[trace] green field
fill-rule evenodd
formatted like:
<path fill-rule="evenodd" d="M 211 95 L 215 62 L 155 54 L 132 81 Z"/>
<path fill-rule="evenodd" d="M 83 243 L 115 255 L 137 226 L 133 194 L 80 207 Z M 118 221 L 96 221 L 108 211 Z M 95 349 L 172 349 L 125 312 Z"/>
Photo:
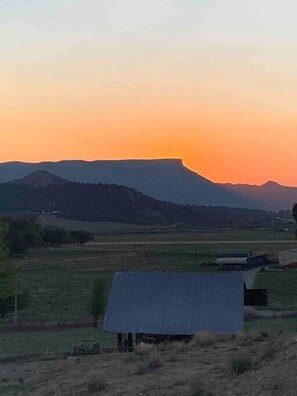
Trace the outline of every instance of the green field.
<path fill-rule="evenodd" d="M 288 319 L 270 319 L 256 320 L 249 322 L 248 321 L 245 325 L 245 330 L 247 331 L 251 330 L 264 331 L 270 334 L 279 334 L 280 332 L 285 333 L 291 334 L 293 333 L 297 333 L 297 318 L 290 318 Z"/>
<path fill-rule="evenodd" d="M 88 222 L 69 220 L 59 218 L 52 215 L 44 214 L 39 216 L 38 222 L 42 227 L 51 226 L 56 226 L 70 231 L 77 230 L 83 230 L 95 234 L 95 240 L 99 242 L 129 242 L 133 241 L 137 242 L 146 241 L 185 241 L 189 242 L 202 241 L 219 241 L 262 240 L 295 240 L 294 230 L 296 225 L 284 225 L 284 229 L 280 230 L 276 230 L 272 227 L 260 228 L 252 227 L 248 229 L 240 227 L 226 228 L 198 228 L 200 227 L 187 228 L 167 226 L 151 225 L 128 224 L 109 222 Z"/>
<path fill-rule="evenodd" d="M 92 245 L 81 247 L 72 246 L 68 247 L 44 248 L 32 250 L 22 257 L 16 259 L 13 263 L 22 269 L 21 286 L 29 290 L 29 306 L 21 312 L 21 319 L 27 321 L 62 321 L 82 319 L 88 317 L 87 307 L 92 290 L 94 279 L 99 276 L 106 280 L 107 287 L 109 290 L 115 271 L 161 271 L 159 270 L 198 272 L 219 270 L 212 263 L 217 256 L 223 253 L 248 251 L 249 250 L 267 252 L 276 261 L 279 251 L 286 250 L 290 246 L 282 243 L 266 244 L 249 243 L 223 244 L 213 242 L 206 244 L 184 244 L 108 245 Z M 272 299 L 274 307 L 283 304 L 283 297 L 277 297 Z M 287 304 L 296 305 L 292 300 L 293 293 L 289 292 Z M 280 294 L 284 292 L 286 288 L 280 288 Z"/>
<path fill-rule="evenodd" d="M 56 331 L 14 332 L 12 333 L 0 333 L 0 357 L 4 358 L 17 355 L 24 356 L 32 354 L 49 355 L 70 351 L 74 346 L 78 346 L 82 344 L 86 346 L 90 346 L 99 341 L 102 348 L 103 347 L 116 347 L 116 340 L 114 335 L 106 333 L 99 329 L 91 328 L 79 328 L 81 329 L 76 329 Z"/>
<path fill-rule="evenodd" d="M 91 328 L 74 329 L 55 331 L 15 332 L 9 333 L 0 333 L 0 357 L 4 358 L 12 356 L 24 356 L 32 354 L 39 354 L 43 356 L 55 354 L 70 351 L 74 346 L 78 346 L 82 344 L 90 346 L 99 341 L 101 347 L 116 348 L 116 336 L 112 334 L 106 333 L 99 329 Z M 289 319 L 272 319 L 254 320 L 245 324 L 245 331 L 254 330 L 265 331 L 271 334 L 276 334 L 280 332 L 287 333 L 297 333 L 297 318 L 291 318 Z"/>
<path fill-rule="evenodd" d="M 269 304 L 268 309 L 279 310 L 297 310 L 297 271 L 293 270 L 285 270 L 281 271 L 271 271 L 259 272 L 257 275 L 254 287 L 257 288 L 266 288 L 268 291 Z"/>
<path fill-rule="evenodd" d="M 291 244 L 281 243 L 244 243 L 240 242 L 232 243 L 219 243 L 230 238 L 230 234 L 222 233 L 220 241 L 197 244 L 193 243 L 187 244 L 180 243 L 172 244 L 129 244 L 125 245 L 115 244 L 57 247 L 53 248 L 45 247 L 31 250 L 12 262 L 21 270 L 21 286 L 29 290 L 29 306 L 24 310 L 20 312 L 20 320 L 26 322 L 59 322 L 85 319 L 90 318 L 87 308 L 93 285 L 94 279 L 99 276 L 105 279 L 107 287 L 109 290 L 115 271 L 186 271 L 190 272 L 213 271 L 219 271 L 212 263 L 219 254 L 252 250 L 256 252 L 266 252 L 276 261 L 279 252 L 290 248 Z M 87 345 L 99 340 L 103 346 L 116 346 L 114 337 L 92 328 L 57 331 L 44 331 L 13 333 L 0 333 L 0 353 L 1 357 L 35 353 L 41 354 L 48 353 L 60 353 L 74 346 L 83 343 Z M 270 272 L 266 271 L 258 274 L 256 280 L 256 287 L 268 288 L 269 296 L 269 308 L 276 309 L 297 309 L 297 271 L 286 271 Z M 296 319 L 264 319 L 246 323 L 246 330 L 253 329 L 275 333 L 281 332 L 291 333 L 297 331 Z M 250 238 L 249 233 L 243 232 L 241 238 Z"/>

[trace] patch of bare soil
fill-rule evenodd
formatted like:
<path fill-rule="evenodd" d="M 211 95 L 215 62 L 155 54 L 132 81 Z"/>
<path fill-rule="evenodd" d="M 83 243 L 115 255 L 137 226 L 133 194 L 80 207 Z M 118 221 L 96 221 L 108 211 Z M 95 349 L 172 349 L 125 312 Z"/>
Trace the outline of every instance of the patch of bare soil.
<path fill-rule="evenodd" d="M 187 345 L 182 343 L 163 345 L 157 347 L 145 346 L 132 353 L 114 354 L 106 354 L 31 364 L 14 367 L 14 376 L 20 368 L 23 373 L 30 373 L 24 381 L 30 381 L 34 387 L 29 394 L 38 395 L 86 395 L 97 394 L 109 396 L 121 395 L 126 396 L 201 396 L 222 395 L 226 396 L 255 395 L 268 396 L 272 395 L 295 396 L 297 387 L 297 337 L 283 335 L 271 337 L 264 333 L 257 333 L 253 332 L 235 336 L 217 336 L 210 334 L 198 334 L 191 343 Z M 5 369 L 5 375 L 9 375 L 10 369 L 8 365 Z"/>

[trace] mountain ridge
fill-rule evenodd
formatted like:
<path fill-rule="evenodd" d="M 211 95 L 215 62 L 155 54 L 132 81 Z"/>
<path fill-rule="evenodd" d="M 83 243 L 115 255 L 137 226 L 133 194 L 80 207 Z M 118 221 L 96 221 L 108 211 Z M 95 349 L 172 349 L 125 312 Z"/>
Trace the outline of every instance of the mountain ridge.
<path fill-rule="evenodd" d="M 61 218 L 92 222 L 105 221 L 138 224 L 156 224 L 170 226 L 176 226 L 180 224 L 187 224 L 187 226 L 219 226 L 265 224 L 270 224 L 277 217 L 276 213 L 257 210 L 209 206 L 197 206 L 183 205 L 157 200 L 129 187 L 113 184 L 97 184 L 70 182 L 62 179 L 43 171 L 32 172 L 32 174 L 11 182 L 0 183 L 0 212 L 5 213 L 29 212 L 33 211 L 41 213 L 52 213 Z"/>
<path fill-rule="evenodd" d="M 0 164 L 0 182 L 7 182 L 13 179 L 24 177 L 38 169 L 48 172 L 68 181 L 84 183 L 97 183 L 125 185 L 156 199 L 179 204 L 221 206 L 248 208 L 256 208 L 270 210 L 290 209 L 297 200 L 297 187 L 283 186 L 276 182 L 269 181 L 260 186 L 244 184 L 215 183 L 184 166 L 182 159 L 176 158 L 157 159 L 105 160 L 86 161 L 82 160 L 63 160 L 55 162 L 47 161 L 36 163 L 13 161 Z"/>

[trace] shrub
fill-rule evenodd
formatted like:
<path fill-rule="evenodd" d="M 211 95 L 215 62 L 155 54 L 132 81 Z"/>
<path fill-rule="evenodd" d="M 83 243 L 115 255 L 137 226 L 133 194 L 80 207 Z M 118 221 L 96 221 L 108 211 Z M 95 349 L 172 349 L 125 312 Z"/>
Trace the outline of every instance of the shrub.
<path fill-rule="evenodd" d="M 234 375 L 240 375 L 247 371 L 251 370 L 252 368 L 252 363 L 250 359 L 246 357 L 235 357 L 237 358 L 233 358 L 231 362 L 231 370 Z"/>
<path fill-rule="evenodd" d="M 104 390 L 106 388 L 106 384 L 104 380 L 102 379 L 92 380 L 88 385 L 88 391 L 90 394 L 95 393 L 97 393 Z"/>
<path fill-rule="evenodd" d="M 151 369 L 155 369 L 161 367 L 161 361 L 158 355 L 157 354 L 151 358 L 148 364 L 148 368 Z"/>
<path fill-rule="evenodd" d="M 173 362 L 178 361 L 179 357 L 179 351 L 177 350 L 170 350 L 168 353 L 168 360 L 169 362 Z"/>
<path fill-rule="evenodd" d="M 261 332 L 253 330 L 249 330 L 251 331 L 240 333 L 238 334 L 236 338 L 238 342 L 242 345 L 248 344 L 252 342 L 264 341 L 263 340 L 268 337 L 266 337 L 265 332 Z"/>
<path fill-rule="evenodd" d="M 137 375 L 143 375 L 147 373 L 148 372 L 148 368 L 144 365 L 139 365 L 135 371 L 134 374 Z"/>
<path fill-rule="evenodd" d="M 93 290 L 89 304 L 88 310 L 93 317 L 93 326 L 96 327 L 99 316 L 104 313 L 105 304 L 106 296 L 105 297 L 106 289 L 106 285 L 103 279 L 102 279 L 98 277 L 98 278 L 94 280 L 93 289 Z"/>
<path fill-rule="evenodd" d="M 216 341 L 216 335 L 212 333 L 204 332 L 199 332 L 201 333 L 197 333 L 193 338 L 190 343 L 190 346 L 206 346 L 213 345 Z"/>
<path fill-rule="evenodd" d="M 189 395 L 192 396 L 212 396 L 212 393 L 204 389 L 202 382 L 200 378 L 194 378 L 190 384 Z"/>
<path fill-rule="evenodd" d="M 261 360 L 273 360 L 274 358 L 277 353 L 277 349 L 275 345 L 273 343 L 269 343 L 266 347 L 261 358 Z"/>

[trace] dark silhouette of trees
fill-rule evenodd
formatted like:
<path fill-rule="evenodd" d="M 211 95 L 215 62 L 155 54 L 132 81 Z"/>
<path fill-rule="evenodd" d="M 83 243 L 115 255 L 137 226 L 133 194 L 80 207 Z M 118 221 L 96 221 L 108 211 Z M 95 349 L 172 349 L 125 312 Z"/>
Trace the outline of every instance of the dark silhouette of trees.
<path fill-rule="evenodd" d="M 79 231 L 71 231 L 70 234 L 71 238 L 74 244 L 75 243 L 80 245 L 84 245 L 87 242 L 91 241 L 95 238 L 94 237 L 92 234 L 82 230 L 77 230 Z"/>
<path fill-rule="evenodd" d="M 190 224 L 194 226 L 223 226 L 269 224 L 277 217 L 276 213 L 258 210 L 222 207 L 181 205 L 154 199 L 128 187 L 111 184 L 86 184 L 69 182 L 65 184 L 50 185 L 40 188 L 18 183 L 0 183 L 0 211 L 33 211 L 53 213 L 61 218 L 85 221 L 105 221 L 135 224 L 154 224 L 161 225 Z"/>
<path fill-rule="evenodd" d="M 93 317 L 93 326 L 96 327 L 99 316 L 103 314 L 105 309 L 106 295 L 106 286 L 104 281 L 102 278 L 98 278 L 94 280 L 93 289 L 90 301 L 89 308 L 89 312 Z"/>
<path fill-rule="evenodd" d="M 40 226 L 36 223 L 35 219 L 29 218 L 23 218 L 11 219 L 7 219 L 8 229 L 6 237 L 6 243 L 9 250 L 12 256 L 23 253 L 30 247 L 38 246 L 42 244 L 42 231 Z"/>

